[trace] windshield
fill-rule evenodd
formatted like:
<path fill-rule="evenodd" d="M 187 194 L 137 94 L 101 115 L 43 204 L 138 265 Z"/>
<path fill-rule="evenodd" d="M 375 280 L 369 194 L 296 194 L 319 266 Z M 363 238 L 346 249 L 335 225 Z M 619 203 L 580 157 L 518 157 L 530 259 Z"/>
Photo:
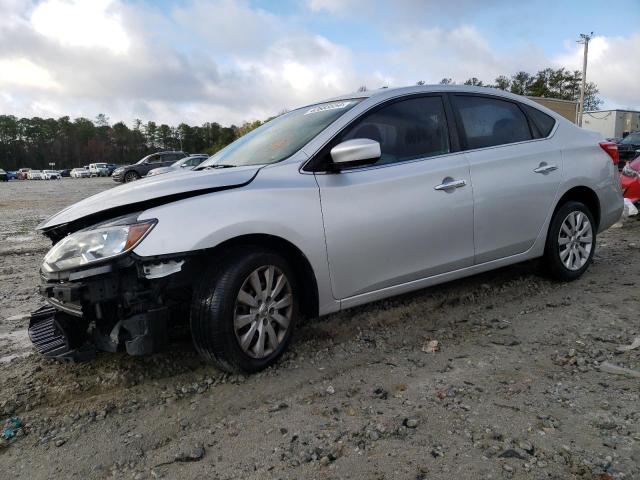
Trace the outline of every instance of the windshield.
<path fill-rule="evenodd" d="M 352 99 L 308 106 L 282 115 L 269 121 L 257 129 L 240 138 L 202 163 L 197 169 L 218 165 L 227 166 L 259 165 L 275 163 L 284 160 L 296 152 L 334 121 L 356 105 L 361 99 Z"/>
<path fill-rule="evenodd" d="M 626 144 L 640 144 L 640 133 L 632 133 L 628 135 L 621 141 L 621 143 Z"/>
<path fill-rule="evenodd" d="M 186 162 L 190 160 L 192 160 L 193 157 L 185 157 L 171 164 L 172 167 L 179 167 Z"/>

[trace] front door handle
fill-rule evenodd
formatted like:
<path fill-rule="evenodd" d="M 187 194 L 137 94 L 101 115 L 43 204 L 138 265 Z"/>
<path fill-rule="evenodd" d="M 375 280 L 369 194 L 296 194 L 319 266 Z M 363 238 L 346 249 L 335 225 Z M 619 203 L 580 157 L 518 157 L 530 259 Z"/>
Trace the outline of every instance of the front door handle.
<path fill-rule="evenodd" d="M 545 174 L 549 173 L 558 169 L 558 167 L 554 165 L 549 165 L 545 162 L 542 162 L 537 168 L 533 170 L 534 173 L 538 173 Z"/>
<path fill-rule="evenodd" d="M 443 183 L 438 185 L 434 187 L 435 190 L 440 191 L 447 191 L 452 189 L 459 188 L 466 186 L 466 180 L 456 180 L 450 177 L 446 177 L 448 178 L 443 179 Z"/>

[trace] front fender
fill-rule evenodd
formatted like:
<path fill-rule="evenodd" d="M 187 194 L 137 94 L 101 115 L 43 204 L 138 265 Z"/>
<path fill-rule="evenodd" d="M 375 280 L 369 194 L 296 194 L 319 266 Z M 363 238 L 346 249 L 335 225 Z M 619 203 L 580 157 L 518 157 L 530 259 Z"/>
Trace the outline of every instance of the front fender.
<path fill-rule="evenodd" d="M 254 234 L 265 234 L 283 238 L 297 247 L 309 261 L 317 280 L 321 314 L 337 310 L 340 304 L 333 299 L 331 292 L 318 185 L 313 175 L 299 173 L 297 163 L 275 165 L 263 168 L 251 183 L 243 187 L 185 199 L 146 210 L 139 216 L 140 220 L 155 218 L 159 222 L 148 236 L 135 248 L 134 253 L 143 257 L 149 257 L 200 251 L 213 248 L 224 242 L 240 236 Z"/>

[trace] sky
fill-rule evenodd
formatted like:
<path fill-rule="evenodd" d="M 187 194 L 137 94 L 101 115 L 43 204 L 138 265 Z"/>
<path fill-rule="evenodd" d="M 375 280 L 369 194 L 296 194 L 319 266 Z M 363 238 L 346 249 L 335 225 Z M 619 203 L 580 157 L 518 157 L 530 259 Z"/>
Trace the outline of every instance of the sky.
<path fill-rule="evenodd" d="M 423 0 L 79 0 L 0 0 L 0 114 L 49 117 L 64 116 L 94 118 L 104 112 L 113 122 L 122 120 L 131 125 L 136 118 L 174 125 L 184 122 L 193 125 L 213 121 L 226 125 L 267 118 L 282 111 L 357 90 L 362 84 L 371 89 L 412 85 L 421 80 L 434 84 L 446 77 L 460 83 L 473 76 L 487 82 L 523 70 L 533 73 L 544 67 L 582 69 L 582 46 L 576 43 L 580 33 L 593 32 L 587 78 L 597 83 L 605 108 L 640 109 L 640 0 L 581 1 Z"/>

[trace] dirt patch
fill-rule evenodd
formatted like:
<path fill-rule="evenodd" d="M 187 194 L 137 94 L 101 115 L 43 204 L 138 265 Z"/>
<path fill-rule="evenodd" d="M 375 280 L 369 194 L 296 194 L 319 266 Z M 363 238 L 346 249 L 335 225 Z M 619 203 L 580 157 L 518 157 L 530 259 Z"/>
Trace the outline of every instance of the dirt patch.
<path fill-rule="evenodd" d="M 608 372 L 600 367 L 607 363 L 640 372 L 640 348 L 618 351 L 620 345 L 630 345 L 640 333 L 640 248 L 640 222 L 634 219 L 600 236 L 593 266 L 582 279 L 568 284 L 551 282 L 538 274 L 534 263 L 519 265 L 350 310 L 300 325 L 291 350 L 277 366 L 253 377 L 224 375 L 200 360 L 188 343 L 176 344 L 170 352 L 142 358 L 107 353 L 88 364 L 63 364 L 45 360 L 24 346 L 25 313 L 39 306 L 37 269 L 49 242 L 30 231 L 38 222 L 68 204 L 113 185 L 109 178 L 52 182 L 11 182 L 0 189 L 0 212 L 0 237 L 24 237 L 18 246 L 3 241 L 0 272 L 0 357 L 11 357 L 0 363 L 0 420 L 16 414 L 25 424 L 5 449 L 0 447 L 0 470 L 13 478 L 257 478 L 445 479 L 458 478 L 590 479 L 640 478 L 640 389 L 637 378 Z"/>

